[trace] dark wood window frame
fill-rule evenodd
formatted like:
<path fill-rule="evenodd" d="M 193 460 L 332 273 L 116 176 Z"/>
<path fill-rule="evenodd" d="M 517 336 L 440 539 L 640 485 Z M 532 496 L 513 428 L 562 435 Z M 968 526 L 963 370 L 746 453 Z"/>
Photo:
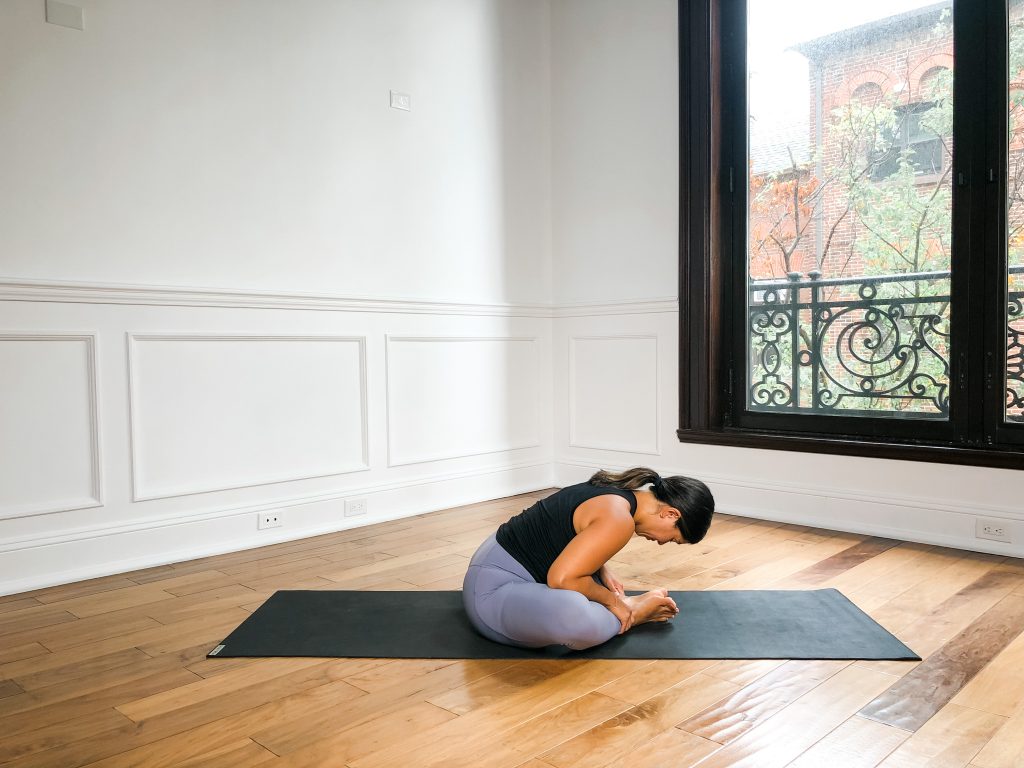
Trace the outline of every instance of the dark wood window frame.
<path fill-rule="evenodd" d="M 746 198 L 733 192 L 746 182 L 733 176 L 732 167 L 746 173 L 745 137 L 737 143 L 735 132 L 746 116 L 745 98 L 736 69 L 745 66 L 745 29 L 735 20 L 745 17 L 745 0 L 682 0 L 678 3 L 680 66 L 680 262 L 679 281 L 680 441 L 757 448 L 1024 469 L 1024 425 L 1004 424 L 999 400 L 991 394 L 1001 370 L 1000 302 L 984 300 L 985 295 L 1001 295 L 1006 277 L 1006 249 L 992 233 L 1005 231 L 1006 173 L 987 180 L 987 169 L 1004 166 L 1007 150 L 1005 81 L 987 74 L 1006 70 L 1005 48 L 1006 6 L 998 0 L 954 0 L 954 49 L 983 53 L 957 57 L 954 90 L 955 157 L 953 271 L 952 301 L 969 320 L 954 323 L 949 421 L 753 413 L 744 408 L 745 375 L 743 347 L 736 342 L 737 305 L 746 299 L 746 268 L 737 269 L 736 242 L 745 243 Z M 742 162 L 736 163 L 736 145 L 744 147 Z M 981 114 L 992 116 L 987 122 L 970 118 Z M 731 206 L 742 205 L 740 215 Z"/>

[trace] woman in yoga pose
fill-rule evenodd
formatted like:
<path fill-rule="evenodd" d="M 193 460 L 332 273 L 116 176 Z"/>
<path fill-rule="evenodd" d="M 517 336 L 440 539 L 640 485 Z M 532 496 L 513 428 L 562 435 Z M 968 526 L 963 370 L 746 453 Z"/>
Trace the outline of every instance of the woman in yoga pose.
<path fill-rule="evenodd" d="M 626 596 L 621 582 L 609 571 L 607 563 L 635 534 L 660 544 L 698 543 L 707 532 L 714 509 L 713 496 L 701 481 L 681 476 L 662 478 L 652 469 L 640 467 L 616 474 L 599 470 L 588 482 L 565 487 L 504 523 L 476 550 L 464 579 L 463 600 L 472 625 L 483 636 L 503 644 L 533 648 L 560 644 L 579 651 L 602 643 L 640 623 L 670 620 L 679 610 L 663 588 L 637 596 Z"/>

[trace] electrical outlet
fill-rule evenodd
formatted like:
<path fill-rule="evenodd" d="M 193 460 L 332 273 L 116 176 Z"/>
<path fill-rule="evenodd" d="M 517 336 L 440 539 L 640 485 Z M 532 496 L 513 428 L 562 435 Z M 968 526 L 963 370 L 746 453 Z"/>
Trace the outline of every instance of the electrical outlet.
<path fill-rule="evenodd" d="M 976 518 L 976 538 L 986 539 L 1008 543 L 1012 543 L 1008 522 L 1004 520 Z"/>
<path fill-rule="evenodd" d="M 346 499 L 344 515 L 347 517 L 367 514 L 367 500 L 364 498 L 358 498 L 356 499 Z"/>
<path fill-rule="evenodd" d="M 281 512 L 265 512 L 261 513 L 258 513 L 258 530 L 281 527 L 283 523 L 282 514 Z"/>

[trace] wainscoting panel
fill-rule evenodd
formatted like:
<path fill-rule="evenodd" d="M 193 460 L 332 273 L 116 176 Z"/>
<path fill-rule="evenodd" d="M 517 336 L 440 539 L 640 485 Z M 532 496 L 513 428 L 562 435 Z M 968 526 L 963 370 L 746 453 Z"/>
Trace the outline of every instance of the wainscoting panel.
<path fill-rule="evenodd" d="M 660 451 L 659 444 L 660 413 L 658 391 L 658 340 L 656 335 L 610 335 L 606 336 L 573 336 L 569 338 L 568 384 L 569 444 L 574 447 L 657 455 Z"/>
<path fill-rule="evenodd" d="M 133 335 L 129 336 L 134 501 L 334 475 L 368 468 L 365 344 L 361 337 L 181 336 Z"/>
<path fill-rule="evenodd" d="M 21 334 L 0 334 L 0 506 L 1 519 L 95 507 L 102 504 L 94 335 L 37 333 Z"/>
<path fill-rule="evenodd" d="M 550 384 L 542 379 L 547 368 L 539 360 L 539 339 L 522 337 L 389 337 L 387 341 L 388 466 L 396 466 L 534 447 L 541 444 L 540 428 L 541 396 Z"/>

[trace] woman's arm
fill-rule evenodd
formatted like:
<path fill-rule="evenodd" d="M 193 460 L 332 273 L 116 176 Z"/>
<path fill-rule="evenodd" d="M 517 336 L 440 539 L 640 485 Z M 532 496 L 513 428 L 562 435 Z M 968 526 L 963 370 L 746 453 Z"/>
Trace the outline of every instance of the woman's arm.
<path fill-rule="evenodd" d="M 624 597 L 624 586 L 621 582 L 610 569 L 606 563 L 600 570 L 599 575 L 600 579 L 605 586 L 613 592 Z"/>
<path fill-rule="evenodd" d="M 616 503 L 602 505 L 588 514 L 579 532 L 569 543 L 552 565 L 548 572 L 547 583 L 549 587 L 576 591 L 605 606 L 619 619 L 622 626 L 620 633 L 626 631 L 632 624 L 631 610 L 621 596 L 603 586 L 593 579 L 592 575 L 600 570 L 608 560 L 623 548 L 635 532 L 632 517 Z"/>

